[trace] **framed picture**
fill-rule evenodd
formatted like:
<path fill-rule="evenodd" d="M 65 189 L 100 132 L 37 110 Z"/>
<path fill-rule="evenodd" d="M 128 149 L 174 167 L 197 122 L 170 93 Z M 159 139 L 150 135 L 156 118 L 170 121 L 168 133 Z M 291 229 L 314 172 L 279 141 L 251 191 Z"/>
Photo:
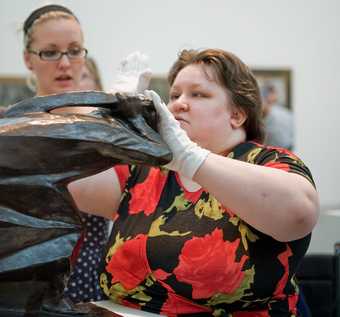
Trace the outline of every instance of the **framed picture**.
<path fill-rule="evenodd" d="M 26 81 L 24 77 L 0 77 L 0 106 L 7 106 L 13 104 L 22 100 L 33 96 L 35 94 L 27 87 Z"/>
<path fill-rule="evenodd" d="M 291 95 L 292 87 L 291 89 L 292 81 L 292 71 L 289 69 L 260 69 L 254 68 L 252 70 L 258 82 L 261 92 L 266 87 L 270 86 L 274 87 L 277 93 L 278 97 L 278 103 L 282 106 L 286 107 L 292 111 L 292 104 Z"/>
<path fill-rule="evenodd" d="M 252 70 L 257 80 L 261 90 L 263 90 L 265 86 L 272 85 L 276 89 L 278 96 L 278 103 L 285 107 L 292 110 L 292 102 L 291 97 L 292 87 L 292 71 L 289 69 L 263 69 L 253 68 Z M 154 75 L 150 82 L 150 89 L 155 90 L 162 98 L 163 101 L 167 103 L 169 99 L 169 86 L 165 75 Z"/>

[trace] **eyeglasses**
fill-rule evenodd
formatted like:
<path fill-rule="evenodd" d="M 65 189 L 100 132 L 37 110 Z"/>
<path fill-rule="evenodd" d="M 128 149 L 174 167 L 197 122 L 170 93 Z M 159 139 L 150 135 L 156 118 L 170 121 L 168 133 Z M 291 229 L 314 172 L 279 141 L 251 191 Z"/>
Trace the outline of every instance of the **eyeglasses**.
<path fill-rule="evenodd" d="M 46 61 L 58 61 L 63 57 L 61 56 L 66 55 L 69 59 L 73 60 L 82 58 L 86 57 L 87 53 L 88 53 L 87 49 L 83 48 L 71 48 L 66 51 L 62 52 L 62 51 L 50 49 L 51 50 L 44 50 L 38 51 L 28 50 L 28 52 L 39 56 L 40 59 Z"/>

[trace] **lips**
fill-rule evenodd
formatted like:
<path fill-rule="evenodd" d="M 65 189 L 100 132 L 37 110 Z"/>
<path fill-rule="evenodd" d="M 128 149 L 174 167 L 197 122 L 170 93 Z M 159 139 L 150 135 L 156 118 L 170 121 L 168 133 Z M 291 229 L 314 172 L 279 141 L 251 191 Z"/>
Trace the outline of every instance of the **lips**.
<path fill-rule="evenodd" d="M 55 80 L 60 81 L 67 81 L 72 80 L 72 76 L 65 74 L 58 76 L 55 78 Z"/>
<path fill-rule="evenodd" d="M 183 122 L 188 123 L 188 121 L 180 117 L 175 116 L 175 118 L 179 123 Z"/>

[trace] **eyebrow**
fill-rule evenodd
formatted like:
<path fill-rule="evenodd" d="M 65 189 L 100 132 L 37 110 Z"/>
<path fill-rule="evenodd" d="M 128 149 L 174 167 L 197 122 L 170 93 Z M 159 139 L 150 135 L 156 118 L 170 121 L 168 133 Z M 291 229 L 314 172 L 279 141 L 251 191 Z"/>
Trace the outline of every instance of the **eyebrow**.
<path fill-rule="evenodd" d="M 52 48 L 54 49 L 60 47 L 57 44 L 53 43 L 48 43 L 44 46 L 47 48 Z M 82 44 L 76 41 L 74 41 L 70 43 L 69 42 L 68 47 L 76 45 L 77 46 L 82 46 Z"/>
<path fill-rule="evenodd" d="M 200 84 L 199 84 L 193 83 L 195 84 L 190 84 L 189 87 L 192 88 L 202 88 L 204 87 Z M 170 88 L 172 89 L 179 89 L 177 85 L 175 85 Z"/>

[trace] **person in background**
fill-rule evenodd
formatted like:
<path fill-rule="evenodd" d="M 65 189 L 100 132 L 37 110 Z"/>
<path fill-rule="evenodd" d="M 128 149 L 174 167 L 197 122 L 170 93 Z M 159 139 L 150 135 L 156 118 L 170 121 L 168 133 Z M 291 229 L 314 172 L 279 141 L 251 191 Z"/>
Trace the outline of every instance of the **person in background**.
<path fill-rule="evenodd" d="M 81 219 L 85 229 L 74 250 L 71 259 L 72 270 L 65 289 L 64 293 L 66 297 L 71 299 L 75 303 L 104 300 L 105 296 L 99 287 L 99 275 L 98 270 L 99 264 L 103 256 L 104 248 L 107 242 L 110 223 L 108 219 L 102 217 L 84 213 L 81 213 Z M 87 57 L 83 66 L 80 81 L 77 90 L 82 91 L 103 91 L 98 68 L 94 59 L 90 57 Z M 69 107 L 68 111 L 72 108 L 72 113 L 76 113 L 87 114 L 95 109 L 92 107 Z"/>
<path fill-rule="evenodd" d="M 23 27 L 24 35 L 24 59 L 26 66 L 31 72 L 37 96 L 41 96 L 77 90 L 80 82 L 83 67 L 88 50 L 84 46 L 84 36 L 79 22 L 76 16 L 66 7 L 57 5 L 47 5 L 33 11 L 26 20 Z"/>
<path fill-rule="evenodd" d="M 54 5 L 46 5 L 33 11 L 26 20 L 24 24 L 24 58 L 26 66 L 31 72 L 30 81 L 36 92 L 36 96 L 41 96 L 79 90 L 82 82 L 82 77 L 86 63 L 87 50 L 84 46 L 84 38 L 82 29 L 78 19 L 73 12 L 64 6 Z M 65 294 L 74 302 L 100 299 L 102 294 L 99 287 L 93 288 L 93 279 L 96 272 L 98 258 L 94 257 L 86 262 L 87 268 L 80 281 L 77 285 L 78 289 L 72 288 L 75 293 L 71 293 L 67 287 Z M 96 236 L 91 240 L 98 239 L 97 247 L 93 247 L 92 253 L 97 254 L 107 237 L 106 225 L 107 220 L 100 221 L 101 217 L 94 218 L 89 217 L 88 221 L 84 222 L 86 229 L 91 228 L 89 231 L 99 230 Z M 72 112 L 88 112 L 89 109 L 73 107 Z M 62 114 L 70 111 L 65 108 L 53 112 Z M 78 252 L 78 247 L 73 252 L 72 261 L 76 261 L 75 257 Z M 70 281 L 69 285 L 74 282 Z"/>
<path fill-rule="evenodd" d="M 4 116 L 5 110 L 6 112 L 6 107 L 2 106 L 0 106 L 0 118 L 3 118 Z"/>
<path fill-rule="evenodd" d="M 265 131 L 266 135 L 264 143 L 269 145 L 286 148 L 292 150 L 294 146 L 294 128 L 293 115 L 291 111 L 278 103 L 278 93 L 276 87 L 272 84 L 268 82 L 264 84 L 261 88 L 262 102 L 263 100 Z"/>
<path fill-rule="evenodd" d="M 96 62 L 95 62 L 94 58 L 90 57 L 87 57 L 85 63 L 81 77 L 81 80 L 78 89 L 84 91 L 91 90 L 102 91 L 103 89 L 98 67 Z"/>
<path fill-rule="evenodd" d="M 95 175 L 72 182 L 67 186 L 80 210 L 111 218 L 115 217 L 100 278 L 101 288 L 110 299 L 123 305 L 167 316 L 226 316 L 230 317 L 261 316 L 297 316 L 298 291 L 294 274 L 309 245 L 312 230 L 318 220 L 319 206 L 318 196 L 310 171 L 300 159 L 287 149 L 263 146 L 262 106 L 258 83 L 249 68 L 234 54 L 218 49 L 208 49 L 201 51 L 183 50 L 169 72 L 170 100 L 167 107 L 155 92 L 146 90 L 145 95 L 152 99 L 159 116 L 159 133 L 173 153 L 173 160 L 164 167 L 132 166 L 118 166 Z"/>
<path fill-rule="evenodd" d="M 34 10 L 24 22 L 24 58 L 27 68 L 31 71 L 30 82 L 34 88 L 38 97 L 52 94 L 65 93 L 72 91 L 93 90 L 103 90 L 97 66 L 93 58 L 87 58 L 87 50 L 84 46 L 84 35 L 78 19 L 71 10 L 63 6 L 57 5 L 47 5 Z M 82 219 L 85 229 L 81 238 L 78 242 L 71 257 L 72 272 L 65 289 L 64 296 L 75 303 L 103 300 L 103 294 L 99 286 L 97 268 L 102 255 L 102 251 L 108 237 L 109 221 L 102 217 L 82 214 Z M 120 63 L 115 80 L 111 88 L 112 91 L 136 92 L 140 89 L 147 89 L 151 74 L 146 67 L 146 58 L 141 53 L 137 52 L 130 55 Z M 88 114 L 95 109 L 91 107 L 66 107 L 52 111 L 57 114 Z M 137 69 L 134 62 L 135 58 L 144 59 L 143 69 Z"/>

